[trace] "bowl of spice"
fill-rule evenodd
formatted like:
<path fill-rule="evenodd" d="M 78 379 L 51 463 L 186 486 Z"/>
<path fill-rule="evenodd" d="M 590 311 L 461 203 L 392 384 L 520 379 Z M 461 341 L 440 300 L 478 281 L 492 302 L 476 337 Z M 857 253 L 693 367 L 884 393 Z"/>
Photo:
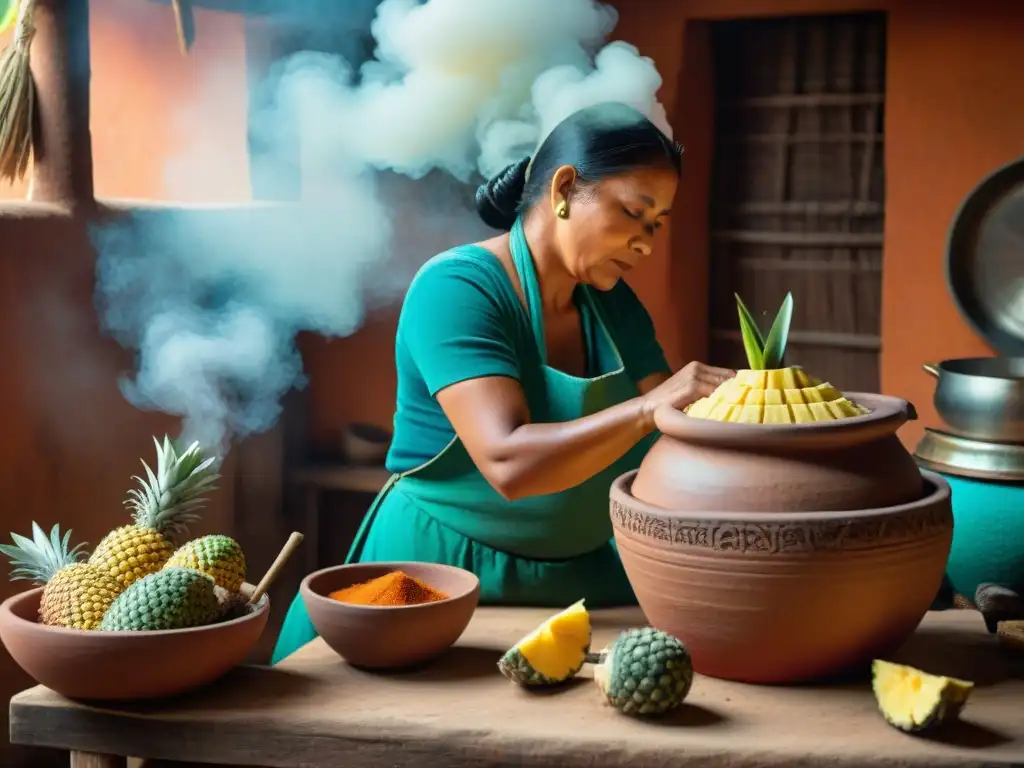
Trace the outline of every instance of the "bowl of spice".
<path fill-rule="evenodd" d="M 317 632 L 332 649 L 353 666 L 369 669 L 398 669 L 422 664 L 442 654 L 456 642 L 466 628 L 479 602 L 480 584 L 476 574 L 454 566 L 417 562 L 350 563 L 316 571 L 302 581 L 300 591 L 309 616 Z"/>

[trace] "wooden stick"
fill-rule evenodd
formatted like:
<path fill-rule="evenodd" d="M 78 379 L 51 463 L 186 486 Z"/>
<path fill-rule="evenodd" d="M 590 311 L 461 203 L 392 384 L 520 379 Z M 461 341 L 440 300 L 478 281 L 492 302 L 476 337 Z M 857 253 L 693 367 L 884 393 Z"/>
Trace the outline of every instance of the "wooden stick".
<path fill-rule="evenodd" d="M 194 15 L 191 0 L 171 0 L 176 26 L 180 49 L 183 55 L 187 55 L 195 40 L 195 30 Z"/>
<path fill-rule="evenodd" d="M 256 604 L 279 574 L 288 560 L 303 540 L 303 535 L 298 532 L 293 532 L 264 576 L 257 585 L 248 600 L 249 605 Z"/>

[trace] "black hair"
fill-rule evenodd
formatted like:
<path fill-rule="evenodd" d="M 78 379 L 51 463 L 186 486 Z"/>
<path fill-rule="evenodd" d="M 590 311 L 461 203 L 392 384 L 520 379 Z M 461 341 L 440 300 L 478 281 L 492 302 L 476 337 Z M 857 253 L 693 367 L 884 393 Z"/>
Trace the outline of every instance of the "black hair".
<path fill-rule="evenodd" d="M 622 103 L 606 102 L 582 109 L 570 115 L 557 125 L 542 142 L 532 159 L 528 157 L 506 167 L 477 189 L 476 208 L 481 219 L 490 226 L 505 231 L 510 230 L 518 216 L 547 194 L 552 177 L 559 167 L 570 165 L 576 169 L 578 183 L 585 184 L 640 168 L 665 167 L 680 173 L 682 149 L 640 112 Z"/>

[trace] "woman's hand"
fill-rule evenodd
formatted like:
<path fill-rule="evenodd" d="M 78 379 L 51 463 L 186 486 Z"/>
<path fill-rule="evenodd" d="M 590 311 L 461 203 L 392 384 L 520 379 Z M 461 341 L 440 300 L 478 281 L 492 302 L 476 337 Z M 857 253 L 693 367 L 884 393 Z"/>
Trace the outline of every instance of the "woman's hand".
<path fill-rule="evenodd" d="M 695 401 L 712 393 L 720 384 L 736 375 L 735 370 L 709 366 L 693 360 L 670 378 L 643 395 L 645 414 L 652 424 L 654 411 L 665 404 L 681 410 Z"/>

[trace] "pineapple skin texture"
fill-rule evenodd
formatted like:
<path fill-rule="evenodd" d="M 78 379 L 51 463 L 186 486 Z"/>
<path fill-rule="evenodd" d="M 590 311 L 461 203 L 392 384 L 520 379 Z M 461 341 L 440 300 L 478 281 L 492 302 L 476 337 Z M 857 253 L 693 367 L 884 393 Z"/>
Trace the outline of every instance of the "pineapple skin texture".
<path fill-rule="evenodd" d="M 163 568 L 174 552 L 174 545 L 165 535 L 153 529 L 140 527 L 135 525 L 125 525 L 110 532 L 102 539 L 87 562 L 104 570 L 112 577 L 119 581 L 124 590 L 140 579 Z"/>
<path fill-rule="evenodd" d="M 662 714 L 680 705 L 685 699 L 692 687 L 694 672 L 691 659 L 687 650 L 677 638 L 650 627 L 625 631 L 619 636 L 610 648 L 603 652 L 607 658 L 595 669 L 595 681 L 608 703 L 624 714 L 635 716 L 654 716 Z"/>
<path fill-rule="evenodd" d="M 198 538 L 188 542 L 174 552 L 164 567 L 178 567 L 195 569 L 211 577 L 216 585 L 232 592 L 238 592 L 246 577 L 246 561 L 244 553 L 237 541 L 225 535 L 210 535 Z"/>
<path fill-rule="evenodd" d="M 120 583 L 103 570 L 85 563 L 75 563 L 62 568 L 46 584 L 41 597 L 39 613 L 41 623 L 50 626 L 84 630 L 92 630 L 98 628 L 107 612 L 122 590 Z"/>
<path fill-rule="evenodd" d="M 136 581 L 116 598 L 104 617 L 99 629 L 106 631 L 147 631 L 180 629 L 208 625 L 220 618 L 222 607 L 217 597 L 215 584 L 210 577 L 198 571 L 182 568 L 165 568 Z"/>
<path fill-rule="evenodd" d="M 810 377 L 800 368 L 789 367 L 769 370 L 740 370 L 734 378 L 723 383 L 710 395 L 694 402 L 685 411 L 690 417 L 725 422 L 757 424 L 796 424 L 838 420 L 868 414 L 868 410 L 850 401 L 829 383 Z"/>
<path fill-rule="evenodd" d="M 575 677 L 583 667 L 591 645 L 591 631 L 589 615 L 581 601 L 550 618 L 505 653 L 498 662 L 498 668 L 502 675 L 520 685 L 528 687 L 557 685 Z"/>

